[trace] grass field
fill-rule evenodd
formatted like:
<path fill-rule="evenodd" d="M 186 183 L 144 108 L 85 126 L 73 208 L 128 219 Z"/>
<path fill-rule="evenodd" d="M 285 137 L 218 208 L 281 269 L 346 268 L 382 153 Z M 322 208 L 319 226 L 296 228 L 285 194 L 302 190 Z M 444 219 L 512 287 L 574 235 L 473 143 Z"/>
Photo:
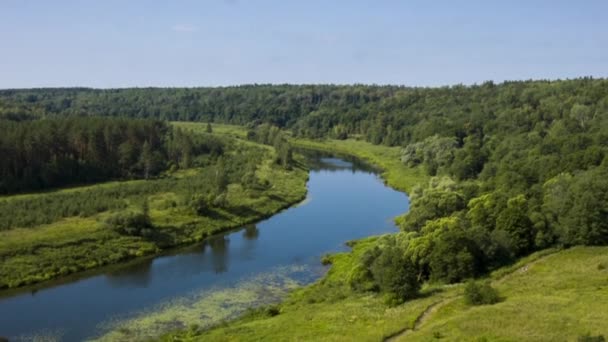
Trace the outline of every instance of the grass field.
<path fill-rule="evenodd" d="M 218 134 L 226 135 L 241 139 L 246 138 L 247 130 L 244 126 L 231 125 L 212 123 L 212 129 L 213 133 Z M 172 125 L 179 128 L 195 132 L 206 132 L 207 124 L 198 122 L 182 122 L 176 121 L 171 123 Z"/>
<path fill-rule="evenodd" d="M 493 283 L 505 300 L 497 304 L 473 307 L 468 307 L 461 297 L 442 306 L 416 331 L 402 337 L 400 341 L 428 341 L 440 336 L 444 341 L 461 341 L 465 340 L 490 341 L 574 341 L 583 334 L 608 336 L 608 247 L 577 247 L 550 255 L 520 267 L 513 273 Z"/>
<path fill-rule="evenodd" d="M 105 227 L 103 220 L 111 211 L 100 212 L 93 215 L 77 215 L 58 219 L 48 223 L 25 228 L 16 228 L 0 231 L 0 288 L 13 288 L 48 280 L 69 274 L 159 252 L 164 249 L 199 241 L 211 234 L 237 227 L 269 216 L 303 199 L 306 192 L 307 170 L 300 165 L 289 172 L 273 164 L 271 148 L 257 145 L 267 151 L 257 170 L 258 178 L 269 181 L 272 186 L 260 193 L 251 194 L 239 184 L 231 184 L 228 188 L 226 208 L 215 210 L 215 216 L 198 216 L 186 204 L 180 204 L 179 195 L 170 186 L 186 187 L 197 177 L 201 177 L 199 169 L 181 170 L 163 179 L 146 181 L 140 180 L 105 183 L 39 193 L 0 197 L 0 204 L 16 200 L 29 200 L 38 199 L 51 201 L 62 200 L 57 194 L 92 193 L 101 189 L 105 191 L 120 188 L 122 192 L 134 187 L 131 197 L 123 199 L 129 208 L 146 197 L 150 208 L 150 217 L 159 239 L 122 235 Z M 203 127 L 200 123 L 190 125 L 192 129 Z M 254 144 L 240 140 L 240 144 Z M 140 189 L 145 183 L 145 191 Z"/>

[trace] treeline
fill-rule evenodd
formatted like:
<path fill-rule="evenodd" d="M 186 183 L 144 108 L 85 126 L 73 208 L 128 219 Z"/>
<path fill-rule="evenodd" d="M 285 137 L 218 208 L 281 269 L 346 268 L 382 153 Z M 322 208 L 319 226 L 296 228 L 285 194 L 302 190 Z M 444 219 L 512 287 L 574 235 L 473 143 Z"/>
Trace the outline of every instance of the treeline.
<path fill-rule="evenodd" d="M 193 157 L 201 155 L 221 155 L 223 148 L 222 143 L 208 135 L 191 135 L 178 130 L 174 131 L 165 123 L 157 120 L 134 120 L 114 118 L 105 118 L 72 117 L 49 119 L 16 121 L 12 120 L 0 120 L 0 154 L 2 158 L 0 165 L 0 194 L 43 189 L 71 184 L 87 183 L 115 179 L 150 178 L 171 167 L 190 167 L 193 163 Z"/>

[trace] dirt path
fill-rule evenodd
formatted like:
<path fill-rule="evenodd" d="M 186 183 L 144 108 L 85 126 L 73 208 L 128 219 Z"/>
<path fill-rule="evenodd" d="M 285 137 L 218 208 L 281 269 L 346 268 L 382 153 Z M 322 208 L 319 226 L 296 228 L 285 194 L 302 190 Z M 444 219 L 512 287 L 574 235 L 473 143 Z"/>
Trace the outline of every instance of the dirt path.
<path fill-rule="evenodd" d="M 413 328 L 405 328 L 390 336 L 383 341 L 390 342 L 394 342 L 410 333 L 419 329 L 421 325 L 425 323 L 429 318 L 433 314 L 442 307 L 450 303 L 455 300 L 461 296 L 456 296 L 443 299 L 428 306 L 417 318 L 414 323 Z"/>
<path fill-rule="evenodd" d="M 405 328 L 384 339 L 385 342 L 394 342 L 411 333 L 418 330 L 424 323 L 430 319 L 430 317 L 442 307 L 462 297 L 462 295 L 458 295 L 456 296 L 448 297 L 438 301 L 428 306 L 417 318 L 412 328 Z M 496 285 L 504 283 L 507 280 L 514 274 L 521 274 L 526 272 L 537 263 L 556 253 L 554 252 L 539 257 L 538 259 L 533 260 L 526 264 L 512 271 L 501 276 L 500 278 L 492 280 L 492 284 Z"/>

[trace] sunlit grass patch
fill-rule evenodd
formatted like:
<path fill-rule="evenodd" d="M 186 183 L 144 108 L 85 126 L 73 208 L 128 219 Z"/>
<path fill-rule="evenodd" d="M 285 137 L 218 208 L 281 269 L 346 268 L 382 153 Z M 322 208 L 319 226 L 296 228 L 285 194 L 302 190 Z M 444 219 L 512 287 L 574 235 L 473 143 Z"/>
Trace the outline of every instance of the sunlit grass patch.
<path fill-rule="evenodd" d="M 216 134 L 230 135 L 231 136 L 241 138 L 245 138 L 247 133 L 247 129 L 243 126 L 222 124 L 215 123 L 211 123 L 213 133 Z M 171 122 L 172 125 L 179 128 L 192 131 L 196 133 L 202 133 L 206 132 L 207 127 L 207 123 L 203 122 L 181 122 L 177 121 L 175 122 Z"/>
<path fill-rule="evenodd" d="M 580 336 L 587 333 L 608 336 L 608 278 L 608 274 L 598 269 L 597 265 L 608 261 L 608 247 L 577 247 L 571 249 L 555 253 L 510 267 L 511 272 L 496 279 L 493 283 L 505 300 L 497 304 L 475 307 L 468 307 L 461 298 L 452 302 L 438 310 L 420 330 L 404 337 L 402 341 L 428 341 L 435 334 L 441 334 L 442 340 L 449 341 L 484 339 L 488 341 L 574 341 Z"/>

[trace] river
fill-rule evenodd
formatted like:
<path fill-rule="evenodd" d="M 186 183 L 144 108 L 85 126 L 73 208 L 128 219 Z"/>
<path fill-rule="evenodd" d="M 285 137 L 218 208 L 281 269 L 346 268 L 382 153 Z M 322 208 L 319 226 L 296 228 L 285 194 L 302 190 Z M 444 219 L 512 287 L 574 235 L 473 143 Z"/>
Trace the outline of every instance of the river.
<path fill-rule="evenodd" d="M 247 307 L 280 300 L 290 288 L 311 283 L 321 276 L 327 268 L 320 265 L 320 258 L 326 253 L 348 250 L 345 241 L 373 235 L 397 231 L 392 218 L 408 210 L 409 202 L 407 196 L 384 185 L 376 171 L 357 162 L 312 153 L 309 157 L 310 175 L 307 200 L 256 224 L 213 237 L 204 243 L 162 255 L 51 282 L 35 289 L 31 288 L 0 295 L 0 335 L 15 341 L 47 340 L 78 341 L 104 336 L 108 339 L 117 339 L 116 330 L 123 334 L 120 339 L 140 338 L 143 330 L 153 335 L 167 329 L 184 328 L 193 322 L 208 324 L 237 315 Z M 153 321 L 146 321 L 145 317 L 155 317 Z M 208 311 L 215 307 L 216 316 Z"/>

